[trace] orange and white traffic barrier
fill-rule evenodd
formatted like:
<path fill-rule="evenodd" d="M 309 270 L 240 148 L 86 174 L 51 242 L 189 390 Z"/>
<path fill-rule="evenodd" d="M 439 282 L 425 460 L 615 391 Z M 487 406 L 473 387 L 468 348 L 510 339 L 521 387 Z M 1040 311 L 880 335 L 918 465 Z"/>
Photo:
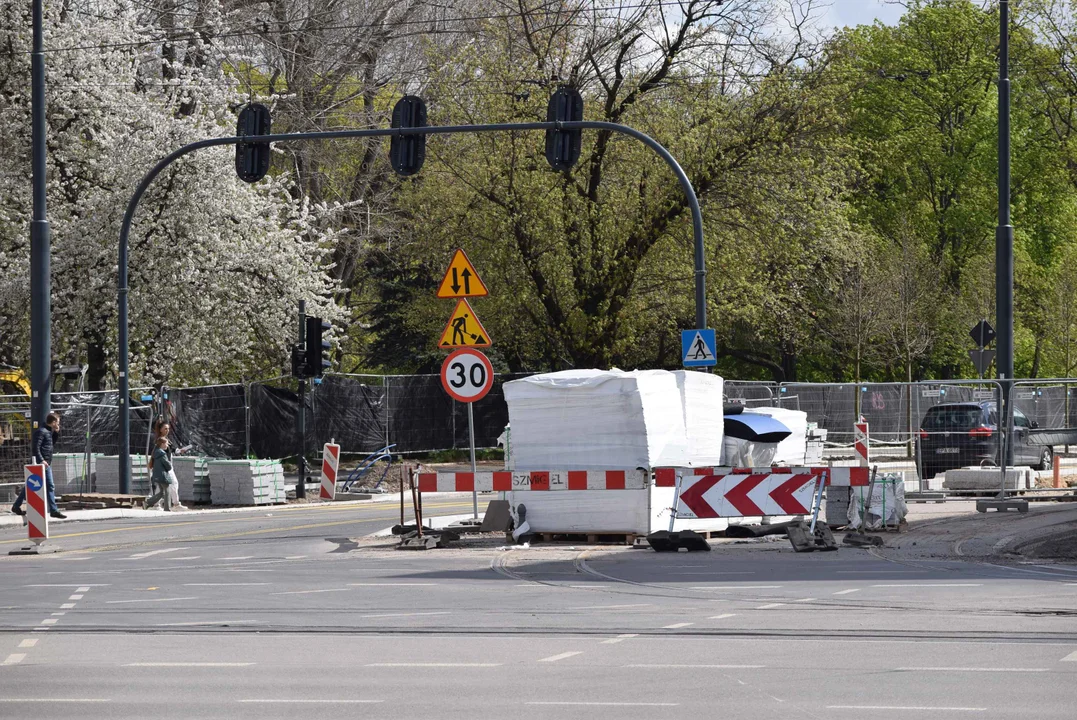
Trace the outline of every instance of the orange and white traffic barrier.
<path fill-rule="evenodd" d="M 751 475 L 756 474 L 820 475 L 824 474 L 826 478 L 826 485 L 840 487 L 869 486 L 870 472 L 867 467 L 776 467 L 754 468 L 712 467 L 704 468 L 687 468 L 679 469 L 686 475 L 697 476 Z M 675 487 L 678 468 L 657 468 L 654 472 L 656 487 Z"/>
<path fill-rule="evenodd" d="M 321 477 L 321 484 L 319 498 L 325 500 L 334 500 L 339 464 L 340 446 L 330 441 L 323 446 L 323 457 Z"/>
<path fill-rule="evenodd" d="M 24 472 L 26 496 L 26 518 L 28 525 L 28 539 L 38 546 L 49 538 L 46 493 L 45 466 L 41 464 L 32 464 L 24 466 Z"/>
<path fill-rule="evenodd" d="M 855 423 L 854 444 L 855 453 L 860 465 L 865 468 L 869 466 L 869 424 L 865 421 Z"/>
<path fill-rule="evenodd" d="M 597 490 L 642 490 L 647 488 L 649 476 L 642 470 L 606 470 L 602 471 L 543 471 L 521 472 L 502 471 L 488 472 L 443 472 L 419 474 L 419 492 L 455 492 L 562 491 Z"/>

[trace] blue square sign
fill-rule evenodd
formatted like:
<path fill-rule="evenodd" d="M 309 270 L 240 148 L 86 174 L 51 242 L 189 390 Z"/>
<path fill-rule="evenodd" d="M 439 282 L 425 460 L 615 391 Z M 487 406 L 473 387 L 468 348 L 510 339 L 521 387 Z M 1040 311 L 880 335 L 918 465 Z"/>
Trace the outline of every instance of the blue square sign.
<path fill-rule="evenodd" d="M 682 363 L 684 367 L 699 367 L 716 365 L 716 348 L 715 331 L 711 329 L 696 329 L 682 331 Z"/>

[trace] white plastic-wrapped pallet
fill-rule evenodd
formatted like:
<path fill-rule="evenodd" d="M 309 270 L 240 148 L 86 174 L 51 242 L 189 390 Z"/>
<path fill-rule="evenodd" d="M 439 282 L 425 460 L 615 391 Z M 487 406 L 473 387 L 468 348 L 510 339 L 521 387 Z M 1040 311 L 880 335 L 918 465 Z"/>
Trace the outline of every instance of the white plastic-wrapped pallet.
<path fill-rule="evenodd" d="M 506 383 L 504 389 L 512 433 L 512 461 L 515 470 L 542 470 L 565 469 L 582 470 L 627 469 L 669 466 L 682 467 L 689 465 L 689 448 L 681 393 L 676 374 L 666 371 L 625 371 L 615 370 L 572 370 L 538 375 Z"/>
<path fill-rule="evenodd" d="M 688 458 L 692 466 L 701 467 L 721 465 L 724 431 L 724 381 L 720 376 L 698 372 L 680 370 L 674 372 L 680 392 L 688 447 Z"/>

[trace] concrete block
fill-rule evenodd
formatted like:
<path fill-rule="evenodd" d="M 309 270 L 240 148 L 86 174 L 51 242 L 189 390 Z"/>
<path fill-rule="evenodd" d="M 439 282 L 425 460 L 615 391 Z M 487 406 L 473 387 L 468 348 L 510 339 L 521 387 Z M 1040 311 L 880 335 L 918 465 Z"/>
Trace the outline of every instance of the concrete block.
<path fill-rule="evenodd" d="M 999 468 L 962 468 L 946 471 L 943 485 L 945 489 L 956 491 L 996 491 L 1000 489 L 1001 479 L 1001 473 Z M 1031 468 L 1025 467 L 1007 468 L 1005 489 L 1010 490 L 1026 490 L 1033 486 L 1032 473 Z"/>
<path fill-rule="evenodd" d="M 1021 499 L 1002 500 L 994 499 L 982 499 L 977 501 L 976 508 L 978 512 L 984 513 L 992 509 L 1001 512 L 1012 510 L 1016 510 L 1022 513 L 1027 513 L 1029 505 L 1027 500 Z"/>

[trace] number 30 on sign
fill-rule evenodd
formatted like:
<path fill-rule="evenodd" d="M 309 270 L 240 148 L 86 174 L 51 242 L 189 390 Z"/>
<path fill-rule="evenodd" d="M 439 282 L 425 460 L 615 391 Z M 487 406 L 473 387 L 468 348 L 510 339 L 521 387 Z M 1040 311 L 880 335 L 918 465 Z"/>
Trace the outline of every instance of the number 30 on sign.
<path fill-rule="evenodd" d="M 474 402 L 484 397 L 493 385 L 493 368 L 487 357 L 479 351 L 466 347 L 450 354 L 443 363 L 440 375 L 443 387 L 447 393 L 457 401 L 467 403 Z"/>

